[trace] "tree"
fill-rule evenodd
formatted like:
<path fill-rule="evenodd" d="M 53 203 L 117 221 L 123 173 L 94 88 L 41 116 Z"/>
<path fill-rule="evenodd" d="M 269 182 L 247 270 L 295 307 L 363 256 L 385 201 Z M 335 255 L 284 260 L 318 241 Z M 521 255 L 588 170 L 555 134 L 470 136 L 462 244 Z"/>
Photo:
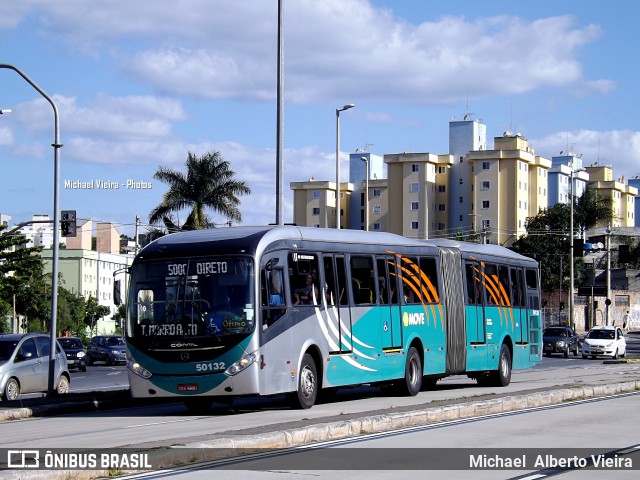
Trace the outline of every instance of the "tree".
<path fill-rule="evenodd" d="M 86 301 L 85 308 L 85 314 L 84 321 L 85 325 L 89 326 L 92 332 L 98 319 L 110 314 L 110 310 L 108 306 L 99 305 L 97 300 L 94 297 L 90 296 Z"/>
<path fill-rule="evenodd" d="M 32 279 L 41 278 L 44 267 L 40 254 L 42 247 L 26 247 L 27 239 L 23 235 L 2 233 L 7 227 L 0 224 L 0 317 L 4 317 L 12 312 L 14 304 L 18 314 L 25 315 L 25 303 L 30 293 L 30 283 Z M 8 326 L 0 325 L 0 329 L 8 329 Z"/>
<path fill-rule="evenodd" d="M 547 291 L 557 289 L 564 282 L 563 278 L 569 274 L 569 238 L 568 234 L 570 219 L 570 206 L 565 204 L 557 204 L 552 207 L 542 210 L 537 216 L 528 218 L 525 227 L 528 235 L 521 237 L 513 243 L 511 249 L 519 253 L 536 259 L 540 264 L 542 289 Z M 577 261 L 574 265 L 574 272 L 582 270 Z M 561 275 L 560 269 L 560 263 L 567 266 Z"/>
<path fill-rule="evenodd" d="M 149 214 L 150 224 L 157 225 L 164 223 L 168 230 L 175 228 L 182 230 L 189 230 L 210 228 L 215 226 L 212 220 L 204 211 L 208 208 L 221 215 L 227 220 L 239 222 L 242 218 L 238 206 L 240 202 L 239 196 L 252 193 L 246 182 L 234 180 L 235 172 L 230 168 L 230 164 L 222 158 L 219 152 L 207 153 L 200 157 L 189 152 L 186 164 L 186 174 L 166 167 L 159 167 L 155 174 L 154 178 L 169 185 L 169 189 L 163 196 L 162 202 Z M 172 219 L 172 214 L 178 214 L 185 209 L 189 210 L 187 218 L 181 227 Z"/>
<path fill-rule="evenodd" d="M 588 185 L 582 196 L 576 199 L 574 205 L 574 224 L 581 234 L 588 229 L 597 226 L 606 226 L 613 220 L 612 203 L 611 198 L 598 195 L 598 191 Z"/>

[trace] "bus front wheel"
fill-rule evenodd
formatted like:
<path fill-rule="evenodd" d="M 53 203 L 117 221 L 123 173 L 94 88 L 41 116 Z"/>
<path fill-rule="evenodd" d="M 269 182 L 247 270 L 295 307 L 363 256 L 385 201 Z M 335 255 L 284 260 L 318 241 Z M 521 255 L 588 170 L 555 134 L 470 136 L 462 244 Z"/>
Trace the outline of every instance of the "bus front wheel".
<path fill-rule="evenodd" d="M 312 407 L 315 403 L 318 392 L 318 380 L 316 364 L 311 355 L 305 354 L 302 359 L 299 372 L 297 391 L 288 393 L 288 400 L 291 407 L 297 409 L 307 409 Z"/>

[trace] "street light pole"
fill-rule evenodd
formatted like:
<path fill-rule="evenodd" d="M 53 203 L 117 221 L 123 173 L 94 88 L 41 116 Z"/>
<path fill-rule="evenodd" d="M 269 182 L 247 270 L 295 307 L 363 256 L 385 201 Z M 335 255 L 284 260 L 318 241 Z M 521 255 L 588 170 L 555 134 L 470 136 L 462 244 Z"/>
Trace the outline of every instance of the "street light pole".
<path fill-rule="evenodd" d="M 573 315 L 574 317 L 574 300 L 573 296 L 574 292 L 574 182 L 574 167 L 573 160 L 570 164 L 571 169 L 570 174 L 570 193 L 569 197 L 570 203 L 570 243 L 569 248 L 570 274 L 569 297 L 569 312 L 568 325 L 574 328 Z"/>
<path fill-rule="evenodd" d="M 364 230 L 368 232 L 369 222 L 369 161 L 367 157 L 364 156 L 360 159 L 365 162 L 365 226 Z"/>
<path fill-rule="evenodd" d="M 59 167 L 60 163 L 59 150 L 62 146 L 59 139 L 59 116 L 57 107 L 53 101 L 42 89 L 17 67 L 7 64 L 0 64 L 0 69 L 9 69 L 14 71 L 18 74 L 37 91 L 40 95 L 46 99 L 53 109 L 54 115 L 54 142 L 52 146 L 54 149 L 54 192 L 53 205 L 54 227 L 52 261 L 52 291 L 51 312 L 50 335 L 49 371 L 48 386 L 48 393 L 51 394 L 55 391 L 55 359 L 57 352 L 56 344 L 57 338 L 57 290 L 58 268 L 59 244 L 59 222 L 60 218 L 59 197 Z"/>
<path fill-rule="evenodd" d="M 340 228 L 340 183 L 340 168 L 339 159 L 340 137 L 340 128 L 339 124 L 340 112 L 356 107 L 354 104 L 346 104 L 341 108 L 336 109 L 336 229 L 339 230 Z"/>

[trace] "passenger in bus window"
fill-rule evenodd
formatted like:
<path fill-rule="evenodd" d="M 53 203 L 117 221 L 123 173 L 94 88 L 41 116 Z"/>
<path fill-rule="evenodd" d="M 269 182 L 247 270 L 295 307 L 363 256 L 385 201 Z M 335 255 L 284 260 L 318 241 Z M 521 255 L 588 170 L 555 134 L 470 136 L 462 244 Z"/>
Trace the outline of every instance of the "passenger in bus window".
<path fill-rule="evenodd" d="M 294 293 L 294 297 L 297 294 L 299 298 L 299 303 L 308 305 L 312 304 L 317 303 L 318 295 L 318 291 L 317 287 L 313 284 L 313 277 L 311 273 L 305 277 L 305 286 L 296 290 Z"/>

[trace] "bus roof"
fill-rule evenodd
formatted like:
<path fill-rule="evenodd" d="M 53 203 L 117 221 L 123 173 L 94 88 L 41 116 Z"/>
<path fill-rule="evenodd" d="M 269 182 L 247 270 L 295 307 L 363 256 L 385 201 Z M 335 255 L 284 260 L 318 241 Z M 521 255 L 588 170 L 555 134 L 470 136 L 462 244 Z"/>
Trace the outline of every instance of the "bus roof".
<path fill-rule="evenodd" d="M 159 258 L 169 256 L 193 256 L 210 254 L 213 247 L 218 253 L 254 253 L 271 244 L 282 242 L 298 241 L 302 243 L 306 241 L 347 244 L 401 246 L 443 248 L 454 248 L 478 255 L 489 255 L 533 262 L 531 258 L 519 254 L 499 245 L 486 244 L 484 245 L 445 239 L 416 240 L 392 233 L 345 229 L 319 228 L 288 225 L 246 226 L 228 227 L 180 232 L 161 237 L 143 248 L 136 258 L 143 259 Z"/>

